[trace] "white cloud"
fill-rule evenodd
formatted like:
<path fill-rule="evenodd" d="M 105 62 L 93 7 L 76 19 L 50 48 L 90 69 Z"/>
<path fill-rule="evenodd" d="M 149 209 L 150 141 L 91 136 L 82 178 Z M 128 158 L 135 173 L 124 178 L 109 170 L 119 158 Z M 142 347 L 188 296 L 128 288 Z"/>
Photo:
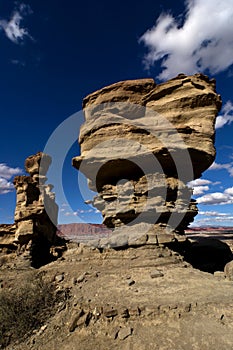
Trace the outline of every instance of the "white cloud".
<path fill-rule="evenodd" d="M 209 190 L 209 186 L 195 186 L 193 189 L 193 195 L 200 195 Z"/>
<path fill-rule="evenodd" d="M 3 163 L 0 163 L 0 194 L 5 194 L 10 192 L 13 191 L 14 187 L 13 183 L 9 181 L 12 177 L 23 172 L 22 169 L 18 168 L 12 168 Z"/>
<path fill-rule="evenodd" d="M 210 189 L 209 185 L 216 185 L 221 183 L 219 182 L 213 182 L 209 180 L 205 179 L 197 179 L 192 181 L 191 181 L 187 184 L 189 188 L 192 188 L 193 190 L 193 195 L 200 195 L 209 190 Z"/>
<path fill-rule="evenodd" d="M 93 213 L 94 211 L 94 209 L 89 209 L 85 210 L 81 209 L 77 209 L 77 211 L 69 212 L 71 211 L 65 211 L 65 209 L 61 209 L 62 214 L 68 217 L 69 216 L 79 216 L 83 217 L 87 214 Z"/>
<path fill-rule="evenodd" d="M 15 59 L 13 59 L 12 58 L 11 63 L 18 66 L 25 67 L 25 65 L 26 65 L 24 61 L 22 61 Z"/>
<path fill-rule="evenodd" d="M 190 227 L 194 227 L 211 226 L 232 226 L 233 224 L 233 216 L 228 215 L 223 217 L 221 215 L 219 216 L 214 216 L 216 217 L 210 216 L 212 217 L 207 217 L 200 219 L 196 219 L 190 226 Z"/>
<path fill-rule="evenodd" d="M 27 29 L 22 26 L 21 23 L 25 15 L 32 13 L 32 12 L 29 6 L 24 4 L 21 4 L 18 9 L 14 11 L 10 19 L 9 20 L 3 19 L 0 20 L 0 29 L 3 30 L 8 39 L 17 44 L 22 41 L 25 37 L 29 37 L 32 39 Z"/>
<path fill-rule="evenodd" d="M 62 203 L 61 207 L 62 206 L 63 207 L 67 207 L 70 206 L 66 203 Z"/>
<path fill-rule="evenodd" d="M 65 212 L 64 215 L 67 216 L 74 216 L 75 214 L 71 212 Z"/>
<path fill-rule="evenodd" d="M 197 213 L 200 215 L 202 215 L 214 217 L 226 217 L 229 215 L 226 213 L 222 213 L 215 211 L 201 211 Z"/>
<path fill-rule="evenodd" d="M 212 74 L 215 74 L 225 70 L 233 64 L 233 0 L 187 0 L 185 14 L 183 17 L 183 23 L 181 23 L 180 18 L 175 18 L 169 14 L 162 13 L 157 20 L 156 25 L 144 33 L 138 42 L 143 42 L 148 49 L 148 54 L 144 57 L 144 62 L 147 68 L 151 67 L 156 61 L 162 60 L 161 65 L 163 69 L 159 76 L 162 81 L 172 77 L 182 72 L 188 74 L 193 74 L 197 72 L 203 72 L 207 70 Z"/>
<path fill-rule="evenodd" d="M 219 192 L 212 193 L 204 195 L 198 198 L 197 199 L 198 204 L 211 205 L 217 205 L 233 204 L 233 187 L 226 189 L 223 193 Z"/>
<path fill-rule="evenodd" d="M 197 180 L 190 181 L 188 184 L 189 187 L 194 187 L 199 186 L 208 185 L 212 183 L 210 180 L 204 179 L 195 179 Z"/>
<path fill-rule="evenodd" d="M 5 179 L 9 179 L 13 176 L 19 174 L 23 172 L 23 170 L 17 167 L 18 168 L 12 168 L 8 166 L 4 163 L 0 163 L 0 177 L 4 178 Z"/>
<path fill-rule="evenodd" d="M 225 193 L 231 195 L 229 196 L 233 196 L 233 187 L 227 189 L 226 188 Z"/>
<path fill-rule="evenodd" d="M 14 185 L 10 182 L 5 179 L 0 177 L 0 194 L 5 194 L 10 192 L 13 191 L 14 187 Z"/>
<path fill-rule="evenodd" d="M 229 101 L 223 106 L 222 110 L 223 114 L 218 116 L 216 120 L 215 128 L 218 129 L 223 127 L 223 126 L 231 124 L 233 121 L 233 105 L 231 101 Z"/>
<path fill-rule="evenodd" d="M 227 170 L 227 171 L 232 178 L 233 176 L 233 165 L 232 163 L 220 164 L 215 162 L 207 169 L 210 170 L 219 170 L 223 169 Z"/>

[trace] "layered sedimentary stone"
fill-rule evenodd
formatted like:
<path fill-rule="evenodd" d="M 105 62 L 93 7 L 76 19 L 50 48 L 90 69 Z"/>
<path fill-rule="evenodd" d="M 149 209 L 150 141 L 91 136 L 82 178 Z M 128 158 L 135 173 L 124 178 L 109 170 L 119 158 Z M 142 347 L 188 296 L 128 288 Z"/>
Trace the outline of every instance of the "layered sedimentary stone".
<path fill-rule="evenodd" d="M 187 182 L 197 178 L 211 165 L 215 157 L 214 139 L 215 133 L 215 120 L 218 112 L 221 107 L 221 99 L 215 90 L 215 81 L 201 74 L 190 76 L 182 74 L 158 86 L 153 79 L 144 79 L 120 82 L 106 87 L 87 96 L 83 102 L 85 121 L 80 131 L 79 140 L 81 147 L 81 155 L 73 159 L 73 165 L 87 176 L 90 188 L 99 193 L 94 199 L 93 204 L 102 212 L 105 224 L 114 229 L 116 234 L 123 231 L 119 228 L 127 226 L 127 231 L 147 225 L 147 232 L 157 233 L 157 242 L 171 240 L 178 234 L 182 234 L 197 213 L 195 201 L 191 199 L 191 191 L 187 186 Z M 146 241 L 150 241 L 149 235 Z"/>
<path fill-rule="evenodd" d="M 51 158 L 47 155 L 40 152 L 35 155 L 28 157 L 25 162 L 25 169 L 31 176 L 16 176 L 14 179 L 14 183 L 16 190 L 16 197 L 15 220 L 16 227 L 15 236 L 15 242 L 21 245 L 26 245 L 31 242 L 30 246 L 32 251 L 32 255 L 38 255 L 35 260 L 40 260 L 49 254 L 49 246 L 54 243 L 56 235 L 56 231 L 58 207 L 55 201 L 54 193 L 50 192 L 54 186 L 45 184 L 47 171 L 51 162 Z"/>
<path fill-rule="evenodd" d="M 0 227 L 0 249 L 3 248 L 16 249 L 17 247 L 17 245 L 15 243 L 15 231 L 16 227 L 15 224 L 1 224 Z"/>

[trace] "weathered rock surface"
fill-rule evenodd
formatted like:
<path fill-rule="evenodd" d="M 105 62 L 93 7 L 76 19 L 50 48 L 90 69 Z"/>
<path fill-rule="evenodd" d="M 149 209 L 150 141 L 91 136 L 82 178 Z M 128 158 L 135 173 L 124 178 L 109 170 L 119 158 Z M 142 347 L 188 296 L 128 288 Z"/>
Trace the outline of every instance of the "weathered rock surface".
<path fill-rule="evenodd" d="M 231 281 L 233 281 L 233 260 L 229 262 L 225 265 L 224 270 L 225 276 Z"/>
<path fill-rule="evenodd" d="M 37 265 L 39 260 L 44 260 L 45 262 L 48 254 L 49 256 L 49 246 L 55 241 L 56 235 L 57 216 L 58 210 L 57 204 L 55 202 L 55 197 L 51 190 L 54 186 L 45 184 L 47 171 L 51 162 L 51 158 L 47 155 L 40 152 L 35 155 L 28 157 L 25 162 L 25 169 L 31 176 L 15 176 L 14 183 L 16 190 L 16 197 L 15 220 L 16 228 L 14 242 L 22 246 L 27 246 L 29 242 L 32 242 L 30 248 L 32 255 L 32 259 L 36 260 L 35 264 Z"/>
<path fill-rule="evenodd" d="M 0 227 L 0 248 L 6 248 L 13 249 L 17 247 L 15 243 L 15 231 L 16 227 L 15 224 L 1 224 Z"/>
<path fill-rule="evenodd" d="M 114 229 L 115 235 L 128 235 L 129 227 L 133 231 L 136 224 L 143 231 L 146 224 L 148 228 L 145 233 L 157 233 L 157 242 L 164 243 L 178 238 L 193 219 L 197 213 L 196 203 L 191 198 L 192 192 L 187 186 L 187 182 L 197 178 L 210 166 L 215 157 L 214 139 L 215 133 L 215 120 L 221 105 L 221 99 L 215 90 L 215 81 L 201 74 L 190 76 L 181 74 L 175 78 L 157 86 L 153 79 L 145 79 L 120 82 L 106 87 L 87 96 L 83 102 L 85 121 L 80 131 L 79 140 L 81 147 L 81 156 L 73 158 L 73 165 L 88 177 L 89 188 L 99 193 L 93 200 L 93 205 L 102 212 L 105 225 Z"/>

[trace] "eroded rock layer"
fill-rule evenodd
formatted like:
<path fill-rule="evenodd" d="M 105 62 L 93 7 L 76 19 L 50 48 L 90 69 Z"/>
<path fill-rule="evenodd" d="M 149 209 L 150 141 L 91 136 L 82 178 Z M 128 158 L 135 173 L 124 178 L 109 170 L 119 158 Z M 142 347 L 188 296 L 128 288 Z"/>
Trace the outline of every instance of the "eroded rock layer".
<path fill-rule="evenodd" d="M 80 131 L 79 140 L 81 147 L 81 156 L 73 158 L 73 165 L 87 176 L 90 188 L 98 193 L 93 202 L 94 206 L 102 212 L 105 224 L 117 233 L 123 232 L 120 228 L 126 227 L 128 232 L 141 225 L 147 225 L 146 234 L 152 232 L 157 235 L 155 241 L 159 242 L 172 241 L 177 234 L 181 235 L 197 213 L 195 201 L 191 199 L 192 192 L 187 186 L 187 182 L 200 177 L 203 171 L 211 165 L 215 157 L 214 139 L 215 133 L 215 121 L 217 114 L 221 107 L 221 99 L 215 90 L 215 81 L 201 74 L 190 76 L 180 74 L 175 78 L 159 85 L 155 83 L 153 79 L 144 79 L 120 82 L 106 87 L 87 96 L 83 102 L 85 121 Z M 146 242 L 151 240 L 147 237 Z"/>

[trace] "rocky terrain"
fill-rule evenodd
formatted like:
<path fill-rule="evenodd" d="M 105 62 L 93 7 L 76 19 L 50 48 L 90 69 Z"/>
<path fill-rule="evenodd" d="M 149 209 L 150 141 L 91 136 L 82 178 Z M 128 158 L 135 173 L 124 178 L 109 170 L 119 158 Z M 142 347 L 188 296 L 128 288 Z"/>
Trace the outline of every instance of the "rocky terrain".
<path fill-rule="evenodd" d="M 192 193 L 186 185 L 188 181 L 198 177 L 214 161 L 214 122 L 222 101 L 215 91 L 215 82 L 203 75 L 186 76 L 182 74 L 168 82 L 158 85 L 151 79 L 121 82 L 102 89 L 86 97 L 83 103 L 86 120 L 80 132 L 81 156 L 73 158 L 73 165 L 87 176 L 90 188 L 98 192 L 92 203 L 102 211 L 105 225 L 109 228 L 100 231 L 98 225 L 70 226 L 70 237 L 76 236 L 75 242 L 60 239 L 68 236 L 67 225 L 61 225 L 56 233 L 57 208 L 51 185 L 46 185 L 46 174 L 51 158 L 41 152 L 26 159 L 25 167 L 30 176 L 16 177 L 14 181 L 17 192 L 17 199 L 14 225 L 0 225 L 0 347 L 9 350 L 49 349 L 100 350 L 116 349 L 125 350 L 231 350 L 233 346 L 233 257 L 231 249 L 226 243 L 208 235 L 198 237 L 195 231 L 185 236 L 184 231 L 197 213 L 196 203 L 191 198 Z M 92 237 L 83 243 L 77 241 L 77 229 L 80 237 Z"/>
<path fill-rule="evenodd" d="M 187 350 L 191 349 L 216 350 L 232 350 L 233 338 L 232 296 L 233 290 L 233 269 L 232 262 L 226 270 L 227 279 L 223 271 L 212 274 L 193 269 L 179 254 L 163 246 L 158 247 L 150 246 L 118 250 L 108 249 L 101 252 L 95 248 L 88 248 L 81 245 L 70 243 L 67 250 L 60 259 L 36 270 L 23 269 L 17 266 L 17 259 L 5 263 L 1 270 L 1 290 L 11 293 L 15 288 L 19 288 L 30 271 L 32 281 L 40 275 L 54 287 L 57 298 L 63 295 L 52 315 L 38 328 L 30 332 L 24 340 L 9 345 L 6 349 L 24 350 L 31 349 L 75 349 L 86 350 L 98 349 L 103 350 L 112 349 L 155 350 Z"/>

